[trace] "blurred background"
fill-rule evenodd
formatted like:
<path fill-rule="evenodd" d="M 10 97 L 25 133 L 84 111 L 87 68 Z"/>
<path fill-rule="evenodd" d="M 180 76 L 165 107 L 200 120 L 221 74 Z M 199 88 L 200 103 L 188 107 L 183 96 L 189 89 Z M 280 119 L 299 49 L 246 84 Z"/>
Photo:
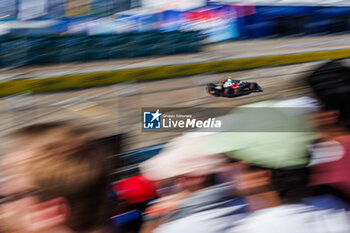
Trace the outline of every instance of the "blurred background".
<path fill-rule="evenodd" d="M 1 134 L 4 135 L 13 129 L 37 122 L 61 119 L 78 119 L 87 124 L 94 123 L 103 126 L 105 137 L 116 135 L 123 141 L 123 152 L 151 146 L 167 142 L 180 133 L 146 133 L 140 131 L 140 112 L 142 107 L 232 107 L 268 99 L 285 99 L 312 94 L 302 82 L 301 77 L 308 74 L 323 59 L 347 57 L 349 53 L 346 49 L 350 43 L 348 35 L 350 4 L 345 1 L 300 1 L 296 0 L 224 1 L 185 0 L 181 1 L 123 0 L 3 0 L 0 9 L 0 96 Z M 258 82 L 265 92 L 236 98 L 214 98 L 205 92 L 205 83 L 223 81 L 229 75 L 241 80 Z M 299 52 L 304 60 L 287 55 Z M 309 63 L 279 67 L 279 65 L 299 63 L 305 61 Z M 169 65 L 176 68 L 168 70 Z M 260 59 L 271 56 L 275 58 Z"/>
<path fill-rule="evenodd" d="M 310 61 L 348 56 L 347 51 L 339 50 L 346 48 L 350 42 L 348 37 L 350 4 L 345 1 L 274 1 L 270 0 L 252 1 L 169 1 L 69 0 L 31 0 L 21 1 L 5 0 L 0 7 L 0 62 L 1 96 L 6 97 L 1 99 L 1 131 L 4 135 L 8 130 L 38 121 L 52 120 L 58 118 L 80 118 L 87 123 L 92 120 L 106 126 L 106 135 L 125 134 L 125 151 L 165 142 L 176 135 L 152 134 L 146 137 L 139 130 L 139 112 L 142 107 L 150 106 L 199 107 L 232 107 L 273 97 L 284 98 L 301 95 L 308 92 L 299 82 L 299 77 L 312 69 L 314 62 L 284 67 L 256 68 L 303 62 L 287 55 L 291 53 L 301 53 L 319 51 L 338 50 L 332 53 L 304 55 L 304 61 Z M 205 83 L 221 81 L 229 74 L 236 79 L 258 82 L 266 92 L 255 95 L 231 99 L 217 99 L 207 95 L 204 89 Z M 197 63 L 191 67 L 175 67 L 175 70 L 158 69 L 159 66 L 188 64 Z M 255 58 L 276 55 L 273 61 L 260 60 Z M 95 87 L 87 90 L 68 91 L 85 87 Z M 222 62 L 218 64 L 201 64 L 202 62 Z M 232 59 L 239 62 L 228 65 Z M 52 90 L 64 90 L 53 94 Z M 243 58 L 252 58 L 246 63 Z M 177 79 L 159 80 L 168 77 Z M 98 87 L 106 84 L 113 84 L 105 87 Z M 229 71 L 246 70 L 233 73 Z M 36 95 L 32 93 L 46 93 Z"/>
<path fill-rule="evenodd" d="M 102 136 L 101 142 L 111 149 L 115 159 L 113 174 L 115 181 L 139 175 L 138 164 L 157 154 L 167 142 L 179 136 L 180 132 L 147 133 L 141 131 L 141 108 L 146 107 L 199 107 L 203 108 L 218 107 L 232 108 L 265 100 L 286 100 L 304 96 L 315 97 L 309 86 L 305 84 L 304 77 L 311 74 L 317 66 L 331 59 L 350 57 L 350 38 L 348 33 L 350 29 L 350 2 L 345 0 L 243 0 L 239 1 L 185 0 L 174 1 L 166 0 L 157 1 L 153 0 L 1 0 L 0 11 L 0 137 L 4 136 L 15 129 L 35 123 L 73 118 L 86 125 L 94 124 L 100 126 Z M 257 82 L 265 92 L 233 98 L 217 98 L 208 94 L 205 88 L 207 83 L 223 81 L 228 76 L 244 81 Z"/>

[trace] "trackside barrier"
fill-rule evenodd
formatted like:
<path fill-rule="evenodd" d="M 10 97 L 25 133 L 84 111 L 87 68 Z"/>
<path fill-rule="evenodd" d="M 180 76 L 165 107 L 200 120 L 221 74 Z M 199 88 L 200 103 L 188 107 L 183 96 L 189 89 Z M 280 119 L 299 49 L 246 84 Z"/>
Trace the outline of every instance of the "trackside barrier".
<path fill-rule="evenodd" d="M 38 93 L 58 91 L 79 89 L 109 85 L 127 81 L 146 81 L 162 79 L 189 76 L 204 73 L 216 73 L 234 71 L 273 66 L 278 66 L 332 59 L 345 58 L 350 57 L 350 49 L 339 49 L 333 50 L 309 52 L 267 56 L 214 61 L 187 64 L 171 65 L 154 67 L 127 69 L 80 74 L 74 74 L 43 78 L 34 78 L 20 79 L 0 82 L 0 96 L 7 96 L 22 93 Z"/>
<path fill-rule="evenodd" d="M 142 33 L 127 33 L 104 35 L 87 35 L 37 36 L 0 36 L 0 67 L 13 67 L 29 65 L 56 64 L 70 62 L 83 62 L 101 60 L 106 60 L 124 58 L 131 58 L 143 56 L 150 56 L 155 54 L 162 55 L 189 53 L 198 52 L 201 46 L 201 41 L 206 38 L 200 31 L 190 31 L 184 32 L 180 31 L 162 32 L 151 31 Z"/>
<path fill-rule="evenodd" d="M 138 173 L 138 164 L 143 162 L 158 154 L 165 144 L 158 144 L 156 145 L 150 146 L 129 151 L 117 154 L 113 156 L 114 160 L 117 161 L 119 166 L 115 166 L 111 176 L 114 180 L 117 180 L 125 176 L 129 176 L 130 174 L 134 175 Z"/>

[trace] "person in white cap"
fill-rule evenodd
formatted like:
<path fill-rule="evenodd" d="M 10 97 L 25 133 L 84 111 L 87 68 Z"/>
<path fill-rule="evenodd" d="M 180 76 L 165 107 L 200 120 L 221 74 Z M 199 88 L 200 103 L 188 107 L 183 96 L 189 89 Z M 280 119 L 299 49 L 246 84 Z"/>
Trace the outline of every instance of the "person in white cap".
<path fill-rule="evenodd" d="M 224 155 L 216 154 L 207 154 L 199 147 L 201 136 L 189 134 L 175 139 L 168 144 L 159 154 L 139 166 L 141 171 L 149 180 L 158 181 L 169 179 L 174 179 L 181 192 L 187 192 L 187 196 L 177 203 L 176 209 L 166 216 L 168 221 L 158 226 L 153 232 L 157 233 L 198 232 L 216 233 L 217 232 L 225 232 L 231 229 L 237 221 L 245 216 L 246 210 L 245 202 L 241 199 L 231 195 L 232 186 L 227 184 L 216 184 L 215 178 L 215 174 L 221 170 L 222 166 L 226 164 L 227 159 Z"/>

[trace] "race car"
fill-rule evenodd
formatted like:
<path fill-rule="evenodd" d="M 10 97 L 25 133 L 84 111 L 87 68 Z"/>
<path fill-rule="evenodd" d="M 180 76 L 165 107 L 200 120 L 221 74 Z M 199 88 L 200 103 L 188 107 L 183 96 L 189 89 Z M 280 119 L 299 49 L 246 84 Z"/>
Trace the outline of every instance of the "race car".
<path fill-rule="evenodd" d="M 207 90 L 209 94 L 216 96 L 231 97 L 235 97 L 243 95 L 251 94 L 253 92 L 262 92 L 263 90 L 257 83 L 253 82 L 247 82 L 238 80 L 234 80 L 230 77 L 229 77 L 224 81 L 216 84 L 212 83 L 207 84 Z"/>

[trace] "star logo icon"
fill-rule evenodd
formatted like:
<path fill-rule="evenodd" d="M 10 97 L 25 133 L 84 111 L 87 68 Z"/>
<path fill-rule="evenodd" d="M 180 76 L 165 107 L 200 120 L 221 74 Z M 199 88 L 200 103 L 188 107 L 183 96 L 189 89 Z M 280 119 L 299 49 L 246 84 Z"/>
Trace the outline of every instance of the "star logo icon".
<path fill-rule="evenodd" d="M 161 127 L 161 118 L 162 114 L 159 109 L 156 111 L 143 111 L 143 128 L 146 129 L 160 129 Z"/>
<path fill-rule="evenodd" d="M 159 113 L 159 109 L 158 108 L 156 112 L 151 114 L 153 117 L 151 121 L 152 122 L 155 120 L 159 121 L 159 116 L 161 116 L 161 113 Z"/>

